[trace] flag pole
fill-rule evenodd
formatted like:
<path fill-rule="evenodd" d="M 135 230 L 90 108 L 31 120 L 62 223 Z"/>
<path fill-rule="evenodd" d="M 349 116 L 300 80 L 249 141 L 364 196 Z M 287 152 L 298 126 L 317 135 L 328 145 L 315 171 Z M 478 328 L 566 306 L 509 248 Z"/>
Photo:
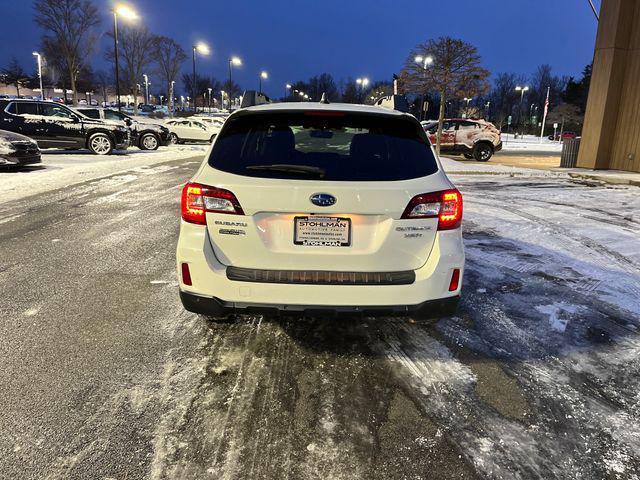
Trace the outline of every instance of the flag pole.
<path fill-rule="evenodd" d="M 541 130 L 540 137 L 540 142 L 541 144 L 544 135 L 544 131 L 547 114 L 548 113 L 549 101 L 550 87 L 548 87 L 547 92 L 546 100 L 545 102 L 544 111 Z"/>

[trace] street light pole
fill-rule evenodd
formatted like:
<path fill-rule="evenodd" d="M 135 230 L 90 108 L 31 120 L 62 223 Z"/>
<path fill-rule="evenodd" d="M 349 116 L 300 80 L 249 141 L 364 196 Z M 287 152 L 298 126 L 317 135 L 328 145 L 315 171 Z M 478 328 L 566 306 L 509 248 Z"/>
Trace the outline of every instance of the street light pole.
<path fill-rule="evenodd" d="M 119 71 L 119 67 L 118 44 L 118 35 L 117 16 L 117 12 L 114 8 L 113 14 L 114 18 L 114 43 L 115 63 L 116 95 L 116 99 L 119 113 L 121 110 L 120 94 Z"/>
<path fill-rule="evenodd" d="M 521 96 L 519 104 L 519 108 L 518 113 L 519 113 L 518 124 L 521 128 L 522 126 L 522 105 L 524 93 L 529 90 L 529 86 L 517 86 L 516 85 L 515 90 L 520 92 Z"/>
<path fill-rule="evenodd" d="M 193 54 L 193 62 L 192 83 L 192 97 L 194 100 L 194 111 L 195 113 L 197 107 L 196 104 L 196 46 L 194 45 L 192 50 Z"/>
<path fill-rule="evenodd" d="M 208 99 L 209 113 L 211 113 L 211 97 L 212 89 L 210 86 L 208 89 Z"/>
<path fill-rule="evenodd" d="M 41 100 L 45 101 L 44 100 L 44 94 L 43 85 L 42 74 L 41 59 L 41 55 L 37 52 L 33 52 L 33 55 L 36 56 L 37 60 L 38 70 L 38 74 L 40 86 L 41 94 Z"/>
<path fill-rule="evenodd" d="M 422 56 L 420 55 L 415 57 L 415 62 L 421 65 L 423 70 L 423 79 L 426 83 L 426 78 L 427 66 L 433 63 L 433 57 L 429 56 Z M 421 96 L 420 116 L 419 120 L 423 120 L 425 97 L 424 89 Z"/>
<path fill-rule="evenodd" d="M 119 111 L 121 111 L 119 75 L 118 32 L 118 13 L 126 19 L 134 20 L 138 18 L 138 14 L 126 5 L 119 5 L 113 9 L 114 25 L 114 29 L 113 33 L 114 39 L 114 51 L 116 86 L 116 97 Z"/>
<path fill-rule="evenodd" d="M 175 109 L 174 88 L 175 82 L 173 79 L 170 84 L 169 99 L 169 106 L 170 114 L 173 116 L 175 113 Z"/>
<path fill-rule="evenodd" d="M 197 92 L 196 69 L 196 51 L 197 51 L 204 55 L 208 55 L 210 51 L 208 46 L 205 43 L 201 42 L 193 45 L 192 50 L 193 67 L 192 72 L 192 96 L 193 100 L 194 112 L 197 111 Z"/>
<path fill-rule="evenodd" d="M 148 86 L 149 86 L 148 77 L 146 74 L 143 74 L 143 76 L 145 84 L 145 96 L 144 101 L 145 99 L 145 105 L 149 105 Z"/>
<path fill-rule="evenodd" d="M 285 102 L 289 95 L 289 91 L 292 87 L 290 83 L 289 85 L 288 82 L 285 86 L 285 92 L 284 101 L 285 99 Z"/>
<path fill-rule="evenodd" d="M 259 92 L 261 95 L 262 91 L 262 80 L 265 79 L 265 81 L 268 77 L 268 73 L 265 71 L 261 71 L 259 75 Z"/>

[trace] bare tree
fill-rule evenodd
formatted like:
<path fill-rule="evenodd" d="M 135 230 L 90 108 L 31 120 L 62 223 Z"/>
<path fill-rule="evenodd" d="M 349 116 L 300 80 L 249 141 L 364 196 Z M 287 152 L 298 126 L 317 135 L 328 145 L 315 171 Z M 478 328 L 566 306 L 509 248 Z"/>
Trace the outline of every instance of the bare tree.
<path fill-rule="evenodd" d="M 182 65 L 187 58 L 187 56 L 183 48 L 172 39 L 164 36 L 157 36 L 154 40 L 154 59 L 157 65 L 156 71 L 159 77 L 164 81 L 167 86 L 167 93 L 169 101 L 169 108 L 170 112 L 174 112 L 174 83 L 177 79 Z"/>
<path fill-rule="evenodd" d="M 120 59 L 122 63 L 120 70 L 121 81 L 135 99 L 134 106 L 134 112 L 137 113 L 137 96 L 139 92 L 136 84 L 141 84 L 143 75 L 154 59 L 151 53 L 154 47 L 155 37 L 146 26 L 127 26 L 120 29 L 118 33 L 119 49 Z M 115 61 L 115 56 L 113 51 L 109 50 L 106 55 L 107 60 L 111 61 Z M 109 32 L 107 35 L 113 37 L 113 33 Z"/>
<path fill-rule="evenodd" d="M 516 75 L 515 73 L 500 73 L 495 76 L 494 85 L 491 91 L 489 98 L 491 109 L 494 112 L 493 119 L 498 129 L 502 129 L 503 125 L 507 122 L 508 117 L 511 116 L 514 109 L 514 106 L 518 104 L 519 95 L 515 88 L 519 85 L 528 85 L 530 81 L 525 77 Z"/>
<path fill-rule="evenodd" d="M 76 84 L 80 72 L 93 51 L 96 43 L 95 27 L 99 24 L 99 15 L 96 7 L 89 0 L 35 0 L 34 5 L 35 14 L 33 19 L 45 32 L 42 38 L 43 49 L 49 51 L 56 50 L 65 69 L 68 73 L 73 95 L 73 102 L 76 106 L 78 98 Z"/>
<path fill-rule="evenodd" d="M 23 68 L 18 61 L 16 57 L 11 57 L 8 67 L 2 69 L 2 74 L 4 78 L 4 82 L 8 85 L 10 84 L 16 87 L 17 96 L 20 97 L 20 86 L 29 79 L 29 75 L 25 72 Z"/>
<path fill-rule="evenodd" d="M 404 84 L 409 91 L 418 93 L 437 92 L 440 98 L 440 105 L 436 151 L 440 153 L 440 145 L 446 102 L 449 97 L 459 98 L 468 97 L 475 97 L 488 91 L 489 85 L 487 81 L 490 72 L 480 66 L 481 60 L 476 47 L 464 41 L 447 37 L 429 40 L 415 47 L 406 61 L 403 76 Z M 425 67 L 424 63 L 415 62 L 416 56 L 431 57 L 434 61 Z"/>

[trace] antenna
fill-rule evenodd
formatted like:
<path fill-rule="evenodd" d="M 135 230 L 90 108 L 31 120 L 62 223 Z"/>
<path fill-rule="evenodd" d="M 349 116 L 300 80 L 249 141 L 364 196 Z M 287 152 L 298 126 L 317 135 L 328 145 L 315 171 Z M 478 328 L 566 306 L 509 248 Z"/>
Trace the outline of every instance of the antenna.
<path fill-rule="evenodd" d="M 330 104 L 329 100 L 328 100 L 325 92 L 323 92 L 322 95 L 321 99 L 319 103 L 324 104 Z"/>

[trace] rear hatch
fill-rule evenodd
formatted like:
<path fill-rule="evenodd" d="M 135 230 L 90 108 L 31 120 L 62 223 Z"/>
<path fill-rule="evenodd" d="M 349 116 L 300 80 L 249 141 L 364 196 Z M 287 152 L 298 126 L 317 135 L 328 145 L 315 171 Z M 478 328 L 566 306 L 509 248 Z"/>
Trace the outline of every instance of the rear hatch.
<path fill-rule="evenodd" d="M 311 270 L 357 272 L 386 272 L 418 269 L 425 264 L 433 247 L 439 220 L 437 214 L 426 218 L 402 218 L 414 197 L 429 192 L 439 192 L 451 188 L 449 181 L 440 170 L 420 124 L 407 116 L 387 113 L 367 114 L 321 110 L 322 111 L 256 112 L 239 113 L 228 120 L 213 147 L 207 166 L 201 169 L 194 181 L 212 187 L 206 215 L 207 228 L 216 257 L 223 265 L 255 269 L 278 270 Z"/>

